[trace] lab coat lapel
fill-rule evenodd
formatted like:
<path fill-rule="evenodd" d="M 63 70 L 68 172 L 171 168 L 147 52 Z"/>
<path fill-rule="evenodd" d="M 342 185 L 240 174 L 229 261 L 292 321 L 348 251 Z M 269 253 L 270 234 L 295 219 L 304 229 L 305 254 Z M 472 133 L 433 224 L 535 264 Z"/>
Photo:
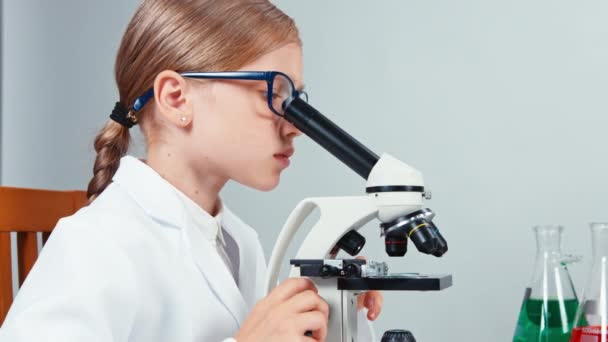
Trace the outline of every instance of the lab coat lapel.
<path fill-rule="evenodd" d="M 192 224 L 189 224 L 184 228 L 190 242 L 190 251 L 199 270 L 205 277 L 210 287 L 218 299 L 220 299 L 232 315 L 239 326 L 241 325 L 247 316 L 247 306 L 240 291 L 235 282 L 230 272 L 217 252 L 216 247 L 208 240 L 204 236 L 201 231 Z"/>
<path fill-rule="evenodd" d="M 201 231 L 188 216 L 183 203 L 175 187 L 169 183 L 145 163 L 131 156 L 126 156 L 121 159 L 119 168 L 114 176 L 113 181 L 130 195 L 149 216 L 167 226 L 181 229 L 186 238 L 187 247 L 190 251 L 195 263 L 216 296 L 225 306 L 239 325 L 243 322 L 247 314 L 247 306 L 230 272 L 217 252 L 216 247 L 205 237 Z"/>
<path fill-rule="evenodd" d="M 263 297 L 264 282 L 266 271 L 265 259 L 259 243 L 257 232 L 243 222 L 228 209 L 224 203 L 224 214 L 222 217 L 222 226 L 231 236 L 235 241 L 239 249 L 239 284 L 240 290 L 249 309 L 252 309 L 256 302 Z"/>

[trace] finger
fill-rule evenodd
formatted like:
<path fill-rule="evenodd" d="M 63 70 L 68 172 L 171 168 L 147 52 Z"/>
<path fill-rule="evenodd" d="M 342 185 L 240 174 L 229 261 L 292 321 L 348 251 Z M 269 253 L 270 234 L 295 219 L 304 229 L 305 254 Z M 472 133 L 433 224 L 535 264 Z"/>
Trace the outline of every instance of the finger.
<path fill-rule="evenodd" d="M 367 296 L 367 292 L 358 296 L 357 310 L 360 310 L 364 308 L 365 306 L 364 301 L 366 300 Z M 367 257 L 365 256 L 356 256 L 355 258 L 360 260 L 364 260 L 367 261 Z"/>
<path fill-rule="evenodd" d="M 328 318 L 329 312 L 329 307 L 327 303 L 314 291 L 310 290 L 306 290 L 295 295 L 290 299 L 288 300 L 287 304 L 293 312 L 302 313 L 315 310 L 323 312 Z"/>
<path fill-rule="evenodd" d="M 371 292 L 367 292 L 369 293 L 366 293 L 366 298 L 364 302 L 365 309 L 366 307 L 367 309 L 367 316 L 369 320 L 374 320 L 375 318 L 375 314 L 373 310 L 374 305 L 375 301 L 375 298 Z"/>
<path fill-rule="evenodd" d="M 379 291 L 372 291 L 368 292 L 368 294 L 369 299 L 370 298 L 368 302 L 366 300 L 366 306 L 368 309 L 368 319 L 373 320 L 375 320 L 378 316 L 382 308 L 383 304 L 383 296 L 381 292 Z"/>
<path fill-rule="evenodd" d="M 315 286 L 311 280 L 307 278 L 299 277 L 294 278 L 289 278 L 280 284 L 269 294 L 268 298 L 272 305 L 285 301 L 292 297 L 296 294 L 308 290 L 318 292 Z"/>
<path fill-rule="evenodd" d="M 367 298 L 367 292 L 366 292 L 359 294 L 357 297 L 357 310 L 360 310 L 364 308 L 365 306 L 365 301 Z"/>
<path fill-rule="evenodd" d="M 311 331 L 314 339 L 318 341 L 325 341 L 327 334 L 327 330 L 328 320 L 324 313 L 317 311 L 308 311 L 310 312 L 303 313 L 296 316 L 296 324 L 298 333 L 304 335 L 306 331 Z"/>
<path fill-rule="evenodd" d="M 377 318 L 380 314 L 382 310 L 384 301 L 384 298 L 382 294 L 380 292 L 380 296 L 376 299 L 376 303 L 375 318 Z"/>
<path fill-rule="evenodd" d="M 366 297 L 364 303 L 365 307 L 369 309 L 373 309 L 373 307 L 379 303 L 382 304 L 383 302 L 383 296 L 381 292 L 377 290 L 374 290 L 366 292 Z"/>
<path fill-rule="evenodd" d="M 358 309 L 367 308 L 368 310 L 373 306 L 374 302 L 374 297 L 373 293 L 378 291 L 367 291 L 362 294 L 358 296 Z"/>

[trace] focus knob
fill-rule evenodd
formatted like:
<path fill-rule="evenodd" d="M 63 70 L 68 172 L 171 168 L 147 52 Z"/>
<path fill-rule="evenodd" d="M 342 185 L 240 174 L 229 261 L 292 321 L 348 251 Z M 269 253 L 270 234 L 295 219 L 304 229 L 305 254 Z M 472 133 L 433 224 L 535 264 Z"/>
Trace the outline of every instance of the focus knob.
<path fill-rule="evenodd" d="M 389 330 L 384 333 L 381 342 L 417 342 L 412 334 L 412 333 L 406 330 Z"/>
<path fill-rule="evenodd" d="M 343 250 L 350 255 L 354 256 L 358 254 L 365 244 L 366 240 L 364 236 L 353 229 L 346 234 L 338 241 L 337 246 Z"/>

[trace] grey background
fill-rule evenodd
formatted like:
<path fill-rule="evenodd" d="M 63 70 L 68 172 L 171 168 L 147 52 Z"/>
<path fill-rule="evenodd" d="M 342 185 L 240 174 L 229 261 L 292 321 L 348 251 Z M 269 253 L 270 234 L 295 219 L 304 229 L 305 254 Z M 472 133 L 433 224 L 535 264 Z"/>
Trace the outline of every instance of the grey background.
<path fill-rule="evenodd" d="M 584 255 L 584 261 L 570 270 L 580 294 L 590 263 L 589 221 L 608 220 L 606 142 L 608 74 L 608 3 L 601 1 L 489 1 L 485 0 L 389 1 L 274 1 L 298 23 L 304 43 L 305 77 L 312 104 L 377 153 L 386 151 L 421 170 L 435 198 L 427 204 L 438 213 L 436 221 L 450 245 L 450 251 L 442 260 L 419 254 L 412 249 L 404 259 L 389 259 L 393 271 L 448 272 L 454 275 L 454 287 L 440 293 L 385 293 L 386 303 L 376 327 L 378 333 L 391 328 L 410 328 L 421 341 L 510 341 L 526 284 L 531 275 L 535 249 L 531 225 L 557 222 L 565 225 L 564 250 Z M 113 63 L 119 40 L 137 1 L 5 0 L 2 15 L 2 74 L 1 185 L 63 189 L 84 189 L 91 175 L 93 136 L 106 120 L 117 97 L 113 79 Z M 299 138 L 293 162 L 276 191 L 261 193 L 231 183 L 222 193 L 227 204 L 260 233 L 267 257 L 286 216 L 302 198 L 316 196 L 360 195 L 365 182 L 306 138 Z M 375 224 L 363 228 L 369 242 L 362 253 L 375 260 L 386 260 Z M 141 155 L 141 142 L 132 153 Z"/>

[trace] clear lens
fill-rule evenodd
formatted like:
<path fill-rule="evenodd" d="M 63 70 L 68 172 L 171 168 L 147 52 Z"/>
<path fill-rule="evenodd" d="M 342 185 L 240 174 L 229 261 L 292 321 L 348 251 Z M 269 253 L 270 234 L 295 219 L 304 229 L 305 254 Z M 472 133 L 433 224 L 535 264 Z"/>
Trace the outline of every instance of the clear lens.
<path fill-rule="evenodd" d="M 282 115 L 284 114 L 284 108 L 288 106 L 291 101 L 293 100 L 294 88 L 290 80 L 286 77 L 282 75 L 277 74 L 274 79 L 272 92 L 272 106 L 274 110 L 278 113 Z"/>

